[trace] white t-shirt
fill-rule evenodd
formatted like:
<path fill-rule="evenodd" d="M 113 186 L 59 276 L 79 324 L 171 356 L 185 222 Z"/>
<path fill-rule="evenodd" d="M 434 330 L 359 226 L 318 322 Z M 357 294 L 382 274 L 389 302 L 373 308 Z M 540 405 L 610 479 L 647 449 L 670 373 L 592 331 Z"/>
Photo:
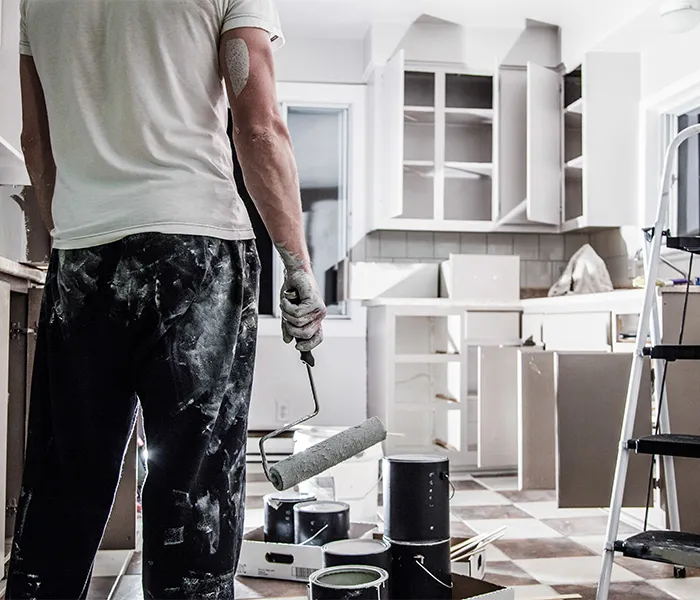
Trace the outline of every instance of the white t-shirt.
<path fill-rule="evenodd" d="M 154 232 L 211 236 L 226 239 L 249 239 L 254 237 L 247 212 L 235 186 L 231 151 L 227 132 L 227 103 L 218 58 L 221 33 L 234 28 L 255 27 L 267 31 L 275 48 L 283 43 L 277 12 L 272 0 L 21 0 L 21 53 L 34 58 L 46 99 L 52 148 L 58 172 L 53 201 L 54 247 L 60 249 L 82 248 L 108 243 L 138 232 Z"/>

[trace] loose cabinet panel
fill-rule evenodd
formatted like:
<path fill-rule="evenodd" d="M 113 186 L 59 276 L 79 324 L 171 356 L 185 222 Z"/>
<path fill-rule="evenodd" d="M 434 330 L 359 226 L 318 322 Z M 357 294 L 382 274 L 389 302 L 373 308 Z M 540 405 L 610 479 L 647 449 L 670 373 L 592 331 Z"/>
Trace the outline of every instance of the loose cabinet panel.
<path fill-rule="evenodd" d="M 518 369 L 517 365 L 519 348 L 481 347 L 479 351 L 478 418 L 478 467 L 491 469 L 510 468 L 517 465 L 518 457 L 517 379 Z"/>
<path fill-rule="evenodd" d="M 558 449 L 557 480 L 559 508 L 585 508 L 609 506 L 632 357 L 626 354 L 596 353 L 558 353 L 556 361 L 557 385 L 557 443 Z M 649 456 L 631 455 L 624 505 L 630 507 L 644 506 L 649 472 Z M 651 371 L 648 360 L 644 367 L 633 436 L 638 437 L 651 434 Z"/>
<path fill-rule="evenodd" d="M 561 105 L 561 77 L 557 72 L 528 62 L 527 74 L 527 217 L 530 221 L 554 225 L 559 225 L 561 221 L 561 187 L 562 175 L 561 154 L 562 132 Z"/>

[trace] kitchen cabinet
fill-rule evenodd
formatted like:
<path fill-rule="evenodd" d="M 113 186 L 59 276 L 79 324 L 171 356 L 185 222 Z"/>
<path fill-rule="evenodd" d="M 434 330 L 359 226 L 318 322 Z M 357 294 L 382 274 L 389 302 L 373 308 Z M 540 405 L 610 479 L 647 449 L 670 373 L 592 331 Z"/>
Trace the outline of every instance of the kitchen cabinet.
<path fill-rule="evenodd" d="M 375 215 L 375 228 L 388 229 L 457 231 L 484 228 L 492 219 L 492 185 L 494 130 L 494 79 L 490 76 L 431 66 L 405 66 L 403 51 L 399 51 L 384 68 L 380 83 L 381 118 L 377 128 L 378 157 L 383 163 L 379 173 L 383 174 L 382 197 Z"/>
<path fill-rule="evenodd" d="M 641 57 L 639 53 L 591 52 L 585 55 L 583 65 L 563 77 L 564 129 L 564 191 L 562 232 L 586 228 L 637 225 L 639 129 L 638 113 L 641 96 Z"/>
<path fill-rule="evenodd" d="M 438 453 L 448 456 L 453 468 L 477 467 L 479 446 L 483 442 L 484 465 L 504 462 L 490 451 L 494 448 L 493 439 L 479 441 L 479 406 L 483 406 L 482 413 L 484 423 L 495 415 L 503 396 L 496 397 L 490 392 L 491 383 L 484 384 L 481 354 L 491 354 L 492 348 L 500 345 L 515 346 L 520 336 L 520 302 L 470 301 L 456 301 L 441 299 L 380 298 L 366 302 L 368 309 L 367 361 L 368 375 L 368 416 L 379 416 L 385 424 L 389 433 L 386 443 L 386 453 Z M 495 355 L 495 361 L 489 361 L 488 381 L 493 382 L 493 366 L 498 364 L 499 357 Z M 501 427 L 499 436 L 506 433 Z"/>
<path fill-rule="evenodd" d="M 373 229 L 445 231 L 490 231 L 516 224 L 535 224 L 542 231 L 553 231 L 560 222 L 561 192 L 561 104 L 559 100 L 560 78 L 557 72 L 533 64 L 515 77 L 505 68 L 496 76 L 456 68 L 406 64 L 401 49 L 386 65 L 379 80 L 375 149 L 381 181 L 373 218 Z M 503 195 L 517 200 L 502 201 Z M 512 140 L 522 132 L 521 140 Z"/>
<path fill-rule="evenodd" d="M 479 232 L 497 231 L 554 233 L 637 224 L 638 112 L 641 90 L 641 61 L 639 53 L 589 52 L 580 67 L 566 74 L 553 58 L 531 49 L 552 44 L 551 36 L 559 36 L 556 28 L 534 28 L 538 31 L 526 30 L 528 44 L 521 43 L 511 55 L 527 58 L 496 66 L 492 73 L 477 73 L 451 65 L 407 64 L 400 49 L 375 78 L 377 89 L 373 99 L 377 118 L 373 133 L 378 182 L 371 221 L 371 229 Z"/>
<path fill-rule="evenodd" d="M 535 345 L 550 351 L 579 351 L 627 353 L 633 351 L 633 345 L 628 342 L 629 332 L 634 330 L 634 325 L 641 309 L 643 290 L 621 290 L 608 293 L 523 300 L 522 335 L 524 340 L 531 338 Z"/>

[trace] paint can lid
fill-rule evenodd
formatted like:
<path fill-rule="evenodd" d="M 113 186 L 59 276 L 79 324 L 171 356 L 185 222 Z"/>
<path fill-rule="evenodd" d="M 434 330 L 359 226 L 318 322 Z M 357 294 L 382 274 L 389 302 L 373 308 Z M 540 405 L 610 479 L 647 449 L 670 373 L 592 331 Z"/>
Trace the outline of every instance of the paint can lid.
<path fill-rule="evenodd" d="M 448 462 L 448 458 L 441 455 L 419 455 L 407 454 L 405 455 L 395 455 L 386 457 L 386 460 L 390 462 L 417 463 L 439 463 Z"/>
<path fill-rule="evenodd" d="M 306 493 L 289 491 L 283 492 L 276 492 L 268 494 L 264 496 L 264 502 L 268 504 L 275 504 L 294 503 L 316 501 L 316 496 L 310 493 Z"/>
<path fill-rule="evenodd" d="M 329 554 L 344 556 L 361 556 L 373 554 L 380 554 L 385 552 L 389 549 L 389 545 L 382 540 L 366 539 L 353 539 L 351 540 L 341 540 L 330 542 L 323 546 L 323 552 Z"/>
<path fill-rule="evenodd" d="M 327 501 L 321 501 L 319 502 L 309 502 L 297 504 L 293 507 L 295 512 L 315 513 L 336 513 L 349 511 L 349 505 L 343 502 Z"/>

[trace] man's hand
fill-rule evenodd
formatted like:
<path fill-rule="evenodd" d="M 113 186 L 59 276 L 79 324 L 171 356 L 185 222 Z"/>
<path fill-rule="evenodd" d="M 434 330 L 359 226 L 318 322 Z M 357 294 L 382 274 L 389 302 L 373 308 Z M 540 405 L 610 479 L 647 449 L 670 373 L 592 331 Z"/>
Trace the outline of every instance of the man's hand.
<path fill-rule="evenodd" d="M 321 343 L 323 339 L 322 321 L 327 313 L 326 307 L 320 295 L 316 281 L 312 273 L 301 268 L 285 271 L 285 280 L 280 293 L 280 307 L 282 315 L 282 331 L 284 343 L 290 343 L 293 339 L 297 340 L 296 347 L 300 352 L 311 351 Z M 289 292 L 296 292 L 296 297 L 293 301 L 288 298 Z"/>

